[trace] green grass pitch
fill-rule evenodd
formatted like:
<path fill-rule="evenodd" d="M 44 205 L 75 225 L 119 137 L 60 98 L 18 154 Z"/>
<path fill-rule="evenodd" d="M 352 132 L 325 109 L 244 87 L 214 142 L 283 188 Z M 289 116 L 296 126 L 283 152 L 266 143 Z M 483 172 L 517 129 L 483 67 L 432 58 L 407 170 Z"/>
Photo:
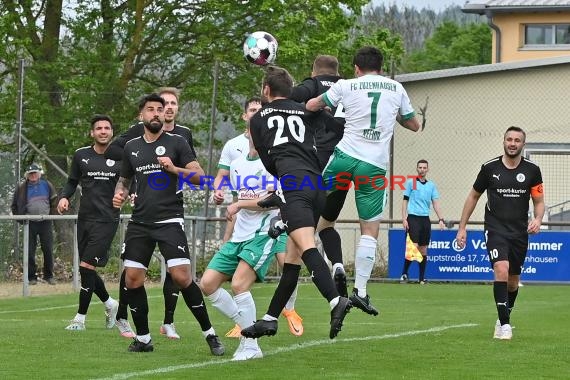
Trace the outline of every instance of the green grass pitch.
<path fill-rule="evenodd" d="M 226 356 L 212 357 L 197 323 L 180 297 L 174 320 L 182 340 L 170 341 L 157 332 L 164 316 L 161 288 L 149 287 L 150 325 L 155 351 L 151 353 L 127 353 L 129 340 L 121 337 L 117 329 L 105 330 L 103 307 L 95 295 L 90 308 L 85 331 L 67 331 L 63 329 L 77 311 L 77 294 L 70 294 L 0 300 L 1 343 L 0 348 L 0 379 L 141 379 L 145 378 L 176 379 L 412 379 L 570 379 L 570 331 L 568 324 L 570 309 L 569 286 L 528 284 L 521 289 L 511 321 L 514 328 L 512 341 L 498 341 L 492 339 L 496 313 L 490 285 L 441 284 L 368 284 L 373 304 L 380 309 L 380 316 L 372 317 L 355 308 L 347 315 L 343 329 L 335 340 L 329 340 L 329 306 L 311 283 L 300 283 L 296 309 L 304 319 L 305 334 L 300 338 L 289 334 L 286 320 L 281 316 L 277 336 L 259 339 L 265 358 L 243 362 L 232 362 L 231 358 L 239 340 L 223 337 L 233 324 L 206 301 L 213 324 L 226 347 Z M 263 316 L 276 284 L 259 284 L 253 288 L 258 317 Z M 110 289 L 115 298 L 118 290 Z"/>

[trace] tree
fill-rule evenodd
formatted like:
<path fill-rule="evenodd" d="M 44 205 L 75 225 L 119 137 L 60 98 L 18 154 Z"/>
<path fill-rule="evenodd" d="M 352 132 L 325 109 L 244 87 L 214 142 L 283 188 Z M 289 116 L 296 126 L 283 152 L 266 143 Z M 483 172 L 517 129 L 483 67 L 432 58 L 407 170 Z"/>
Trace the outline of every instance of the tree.
<path fill-rule="evenodd" d="M 221 115 L 236 119 L 240 112 L 240 99 L 259 92 L 259 81 L 264 71 L 243 60 L 241 45 L 246 35 L 255 30 L 267 30 L 276 36 L 280 45 L 277 63 L 287 68 L 298 80 L 310 74 L 311 62 L 317 54 L 337 54 L 343 62 L 350 62 L 356 44 L 373 43 L 385 47 L 388 56 L 393 55 L 390 49 L 395 46 L 394 55 L 403 52 L 387 30 L 380 30 L 368 36 L 361 35 L 362 30 L 354 25 L 354 20 L 360 13 L 365 0 L 347 0 L 341 6 L 334 0 L 310 0 L 303 3 L 285 2 L 277 0 L 250 0 L 245 3 L 219 0 L 177 2 L 172 0 L 91 1 L 78 0 L 73 9 L 65 9 L 61 0 L 28 1 L 0 0 L 0 35 L 4 43 L 0 50 L 0 72 L 4 85 L 0 103 L 5 111 L 0 118 L 0 132 L 8 136 L 13 126 L 16 62 L 19 57 L 27 60 L 25 92 L 26 104 L 23 133 L 51 156 L 60 157 L 59 163 L 65 169 L 65 159 L 77 146 L 88 142 L 86 121 L 94 113 L 108 112 L 123 129 L 137 117 L 135 103 L 141 94 L 160 86 L 175 86 L 183 89 L 182 98 L 194 112 L 188 122 L 202 128 L 208 128 L 212 83 L 212 67 L 215 60 L 221 63 L 218 109 Z M 348 75 L 352 74 L 351 65 L 347 65 Z"/>
<path fill-rule="evenodd" d="M 278 0 L 251 0 L 238 2 L 223 0 L 154 0 L 76 0 L 72 8 L 67 8 L 62 0 L 0 0 L 0 75 L 2 86 L 0 105 L 4 111 L 0 117 L 1 151 L 14 151 L 13 135 L 17 88 L 17 63 L 20 58 L 27 60 L 24 91 L 25 103 L 23 134 L 67 172 L 67 159 L 76 148 L 90 143 L 87 122 L 94 113 L 109 113 L 119 127 L 116 134 L 130 125 L 137 118 L 136 102 L 141 95 L 162 86 L 173 86 L 183 89 L 180 122 L 193 126 L 195 131 L 209 129 L 214 62 L 219 62 L 220 69 L 217 102 L 218 123 L 237 120 L 241 112 L 241 104 L 244 99 L 258 93 L 263 69 L 248 63 L 242 56 L 242 44 L 247 34 L 256 30 L 267 30 L 279 40 L 278 64 L 288 69 L 298 81 L 310 74 L 312 62 L 317 54 L 338 55 L 345 76 L 353 76 L 351 61 L 355 49 L 365 43 L 381 47 L 389 60 L 400 60 L 403 53 L 401 41 L 386 29 L 362 27 L 354 22 L 367 0 L 346 0 L 341 4 L 333 0 L 310 0 L 303 2 L 285 2 Z M 62 186 L 65 179 L 47 166 L 48 176 L 57 185 Z M 36 159 L 37 153 L 28 148 L 22 165 Z M 206 143 L 197 139 L 197 145 Z"/>
<path fill-rule="evenodd" d="M 492 32 L 488 25 L 484 24 L 469 24 L 464 26 L 460 26 L 455 23 L 449 22 L 445 22 L 438 26 L 433 36 L 426 41 L 425 48 L 411 54 L 404 59 L 403 72 L 418 72 L 476 65 L 487 64 L 491 63 L 492 41 Z"/>
<path fill-rule="evenodd" d="M 431 36 L 439 25 L 446 21 L 450 21 L 462 26 L 473 23 L 481 23 L 486 21 L 485 16 L 481 16 L 463 13 L 459 6 L 451 6 L 440 12 L 436 12 L 432 9 L 427 8 L 419 9 L 405 5 L 393 3 L 389 7 L 383 4 L 376 6 L 370 6 L 364 9 L 362 16 L 359 19 L 359 23 L 374 28 L 386 28 L 392 33 L 401 37 L 405 49 L 408 54 L 414 52 L 423 48 L 426 40 Z"/>

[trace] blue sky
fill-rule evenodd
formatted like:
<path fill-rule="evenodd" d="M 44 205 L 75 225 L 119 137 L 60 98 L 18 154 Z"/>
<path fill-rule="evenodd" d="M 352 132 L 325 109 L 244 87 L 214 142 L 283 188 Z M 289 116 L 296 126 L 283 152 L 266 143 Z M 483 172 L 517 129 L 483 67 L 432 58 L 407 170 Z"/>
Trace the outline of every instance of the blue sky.
<path fill-rule="evenodd" d="M 390 5 L 395 3 L 402 6 L 405 5 L 412 6 L 418 9 L 425 8 L 430 8 L 436 11 L 440 11 L 452 5 L 456 5 L 463 6 L 466 2 L 466 0 L 397 0 L 399 1 L 391 0 L 373 0 L 373 4 L 381 4 Z"/>

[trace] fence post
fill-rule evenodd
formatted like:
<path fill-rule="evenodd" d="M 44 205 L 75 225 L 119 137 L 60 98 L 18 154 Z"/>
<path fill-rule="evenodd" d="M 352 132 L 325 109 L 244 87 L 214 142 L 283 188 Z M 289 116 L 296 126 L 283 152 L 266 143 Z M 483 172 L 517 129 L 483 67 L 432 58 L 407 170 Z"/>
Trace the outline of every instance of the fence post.
<path fill-rule="evenodd" d="M 23 296 L 29 296 L 30 292 L 29 287 L 29 272 L 28 268 L 29 260 L 29 221 L 25 220 L 23 224 L 24 228 L 23 229 L 23 284 Z"/>

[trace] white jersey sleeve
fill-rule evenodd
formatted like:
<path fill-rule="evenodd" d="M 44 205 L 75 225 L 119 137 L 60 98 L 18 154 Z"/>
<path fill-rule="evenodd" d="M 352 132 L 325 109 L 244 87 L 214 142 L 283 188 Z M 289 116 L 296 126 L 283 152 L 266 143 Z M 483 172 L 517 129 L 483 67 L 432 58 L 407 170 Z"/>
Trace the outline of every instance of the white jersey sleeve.
<path fill-rule="evenodd" d="M 234 138 L 227 141 L 222 150 L 218 164 L 218 168 L 223 169 L 229 170 L 231 162 L 239 157 L 248 155 L 249 149 L 249 139 L 244 134 L 240 134 L 240 135 Z"/>

